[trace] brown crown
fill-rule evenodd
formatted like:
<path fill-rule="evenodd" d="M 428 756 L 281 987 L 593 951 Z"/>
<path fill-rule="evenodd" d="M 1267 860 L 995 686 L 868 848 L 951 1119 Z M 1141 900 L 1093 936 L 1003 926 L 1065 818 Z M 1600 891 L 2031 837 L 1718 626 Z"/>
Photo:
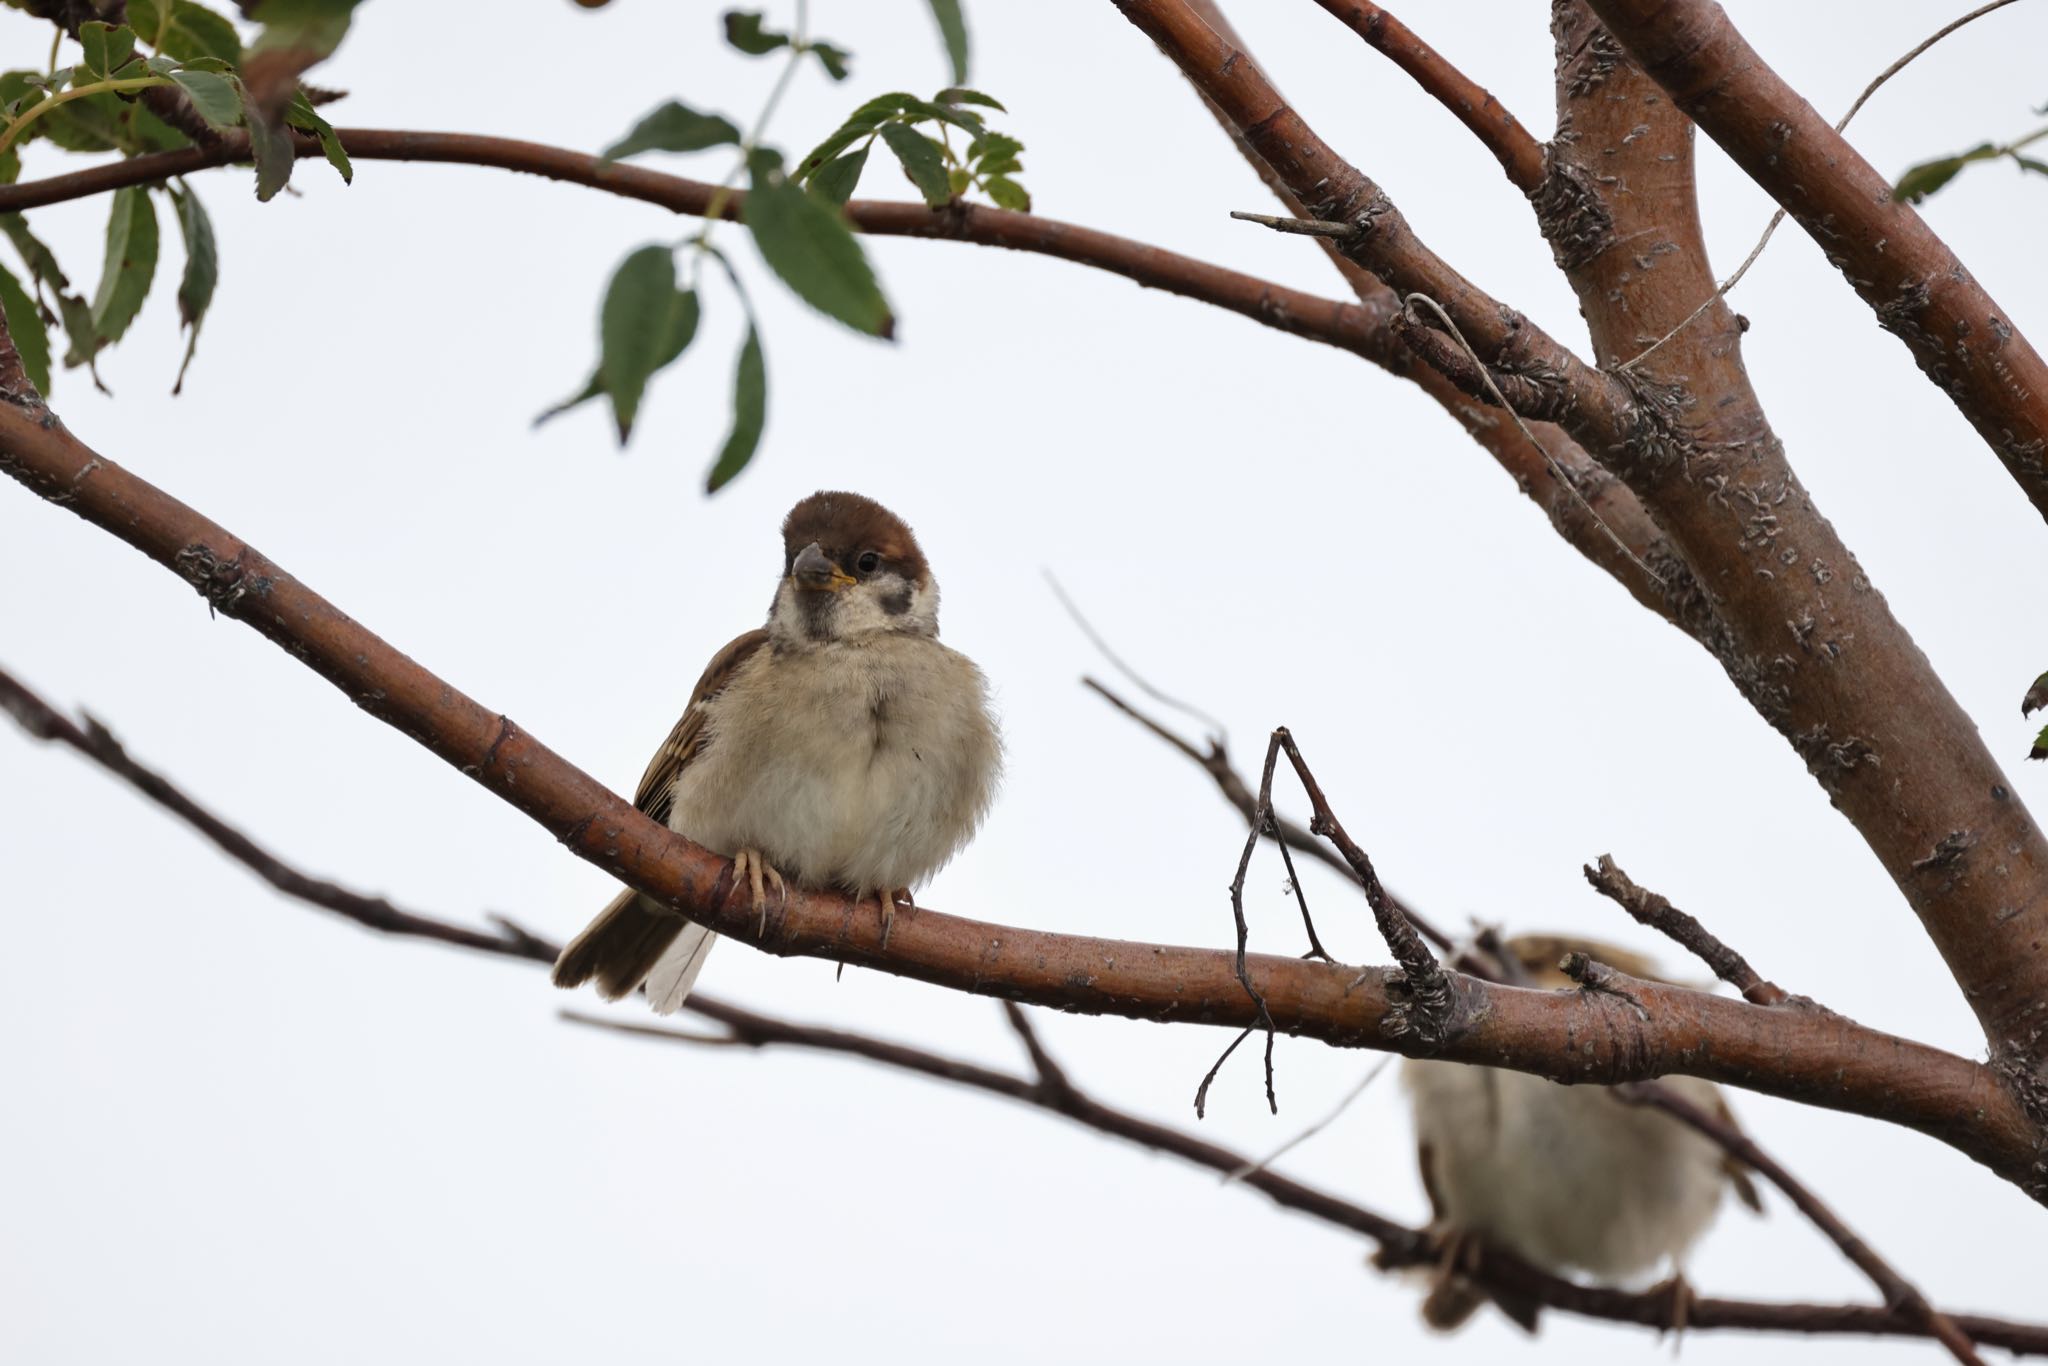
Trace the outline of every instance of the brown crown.
<path fill-rule="evenodd" d="M 916 583 L 928 578 L 928 566 L 911 528 L 882 505 L 858 493 L 822 490 L 800 501 L 786 516 L 782 530 L 785 549 L 785 574 L 797 553 L 815 541 L 826 556 L 846 569 L 863 551 L 875 550 L 889 566 Z"/>

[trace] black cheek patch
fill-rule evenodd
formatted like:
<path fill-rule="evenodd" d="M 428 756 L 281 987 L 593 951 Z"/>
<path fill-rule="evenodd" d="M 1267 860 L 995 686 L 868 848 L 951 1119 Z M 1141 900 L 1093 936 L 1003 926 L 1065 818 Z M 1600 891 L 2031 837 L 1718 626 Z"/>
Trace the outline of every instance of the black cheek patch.
<path fill-rule="evenodd" d="M 879 603 L 886 615 L 893 616 L 905 615 L 910 609 L 913 595 L 910 585 L 904 585 L 882 596 Z"/>

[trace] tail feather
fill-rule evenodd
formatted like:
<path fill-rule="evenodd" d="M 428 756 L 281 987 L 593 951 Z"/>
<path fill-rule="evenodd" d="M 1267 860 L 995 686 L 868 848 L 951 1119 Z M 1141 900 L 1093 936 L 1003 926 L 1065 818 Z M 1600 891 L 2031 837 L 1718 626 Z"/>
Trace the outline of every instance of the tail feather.
<path fill-rule="evenodd" d="M 652 1009 L 659 1015 L 671 1015 L 680 1009 L 692 989 L 709 951 L 717 936 L 704 926 L 689 922 L 665 952 L 646 980 L 646 991 Z"/>
<path fill-rule="evenodd" d="M 618 1000 L 640 986 L 684 932 L 701 928 L 626 888 L 560 953 L 551 976 L 557 987 L 572 988 L 594 981 L 606 1000 Z"/>

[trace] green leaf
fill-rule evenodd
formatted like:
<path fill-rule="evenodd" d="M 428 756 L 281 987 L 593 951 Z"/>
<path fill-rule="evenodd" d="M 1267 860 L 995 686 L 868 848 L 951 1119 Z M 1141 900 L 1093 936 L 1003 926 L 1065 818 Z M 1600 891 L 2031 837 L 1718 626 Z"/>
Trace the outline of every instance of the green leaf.
<path fill-rule="evenodd" d="M 810 50 L 817 58 L 832 80 L 836 82 L 843 81 L 849 76 L 851 53 L 830 43 L 814 42 L 810 46 Z"/>
<path fill-rule="evenodd" d="M 891 122 L 881 125 L 879 132 L 929 206 L 939 208 L 951 201 L 951 189 L 944 151 L 938 143 L 906 124 Z"/>
<path fill-rule="evenodd" d="M 315 135 L 321 145 L 325 158 L 339 173 L 345 184 L 352 184 L 352 164 L 334 128 L 317 111 L 303 88 L 295 93 L 286 113 L 287 125 Z"/>
<path fill-rule="evenodd" d="M 868 157 L 869 147 L 864 145 L 827 163 L 810 176 L 807 185 L 810 192 L 834 205 L 844 205 L 856 188 Z"/>
<path fill-rule="evenodd" d="M 979 91 L 962 86 L 955 86 L 939 91 L 935 97 L 936 102 L 951 104 L 973 104 L 989 107 L 1001 112 L 1008 112 L 1005 106 L 993 97 Z"/>
<path fill-rule="evenodd" d="M 263 27 L 251 52 L 288 52 L 313 54 L 306 66 L 332 53 L 344 38 L 359 0 L 259 0 L 250 16 Z"/>
<path fill-rule="evenodd" d="M 60 293 L 57 297 L 64 328 L 69 340 L 64 361 L 66 367 L 89 364 L 106 343 L 106 339 L 98 335 L 91 308 L 80 296 Z"/>
<path fill-rule="evenodd" d="M 185 62 L 203 58 L 213 58 L 238 67 L 244 54 L 239 34 L 230 20 L 192 0 L 128 0 L 128 22 L 141 41 L 167 56 Z"/>
<path fill-rule="evenodd" d="M 2016 152 L 2012 154 L 2013 158 L 2024 171 L 2030 171 L 2037 174 L 2048 175 L 2048 164 L 2036 159 L 2020 155 Z"/>
<path fill-rule="evenodd" d="M 2044 727 L 2042 731 L 2038 734 L 2027 757 L 2034 760 L 2048 759 L 2048 727 Z"/>
<path fill-rule="evenodd" d="M 50 342 L 46 326 L 35 302 L 12 273 L 0 266 L 0 315 L 4 317 L 15 348 L 30 382 L 39 394 L 48 395 L 51 379 L 50 369 L 51 359 Z"/>
<path fill-rule="evenodd" d="M 706 493 L 715 493 L 745 469 L 757 450 L 765 424 L 766 408 L 765 362 L 757 328 L 750 314 L 747 334 L 738 358 L 734 384 L 732 426 L 716 460 L 707 477 Z"/>
<path fill-rule="evenodd" d="M 726 144 L 736 145 L 742 140 L 738 128 L 722 116 L 699 113 L 675 101 L 669 101 L 642 118 L 627 135 L 607 148 L 602 155 L 605 160 L 618 160 L 646 151 L 689 152 Z"/>
<path fill-rule="evenodd" d="M 296 154 L 292 140 L 282 125 L 260 117 L 252 107 L 246 120 L 256 172 L 256 196 L 259 202 L 268 202 L 288 183 L 292 175 Z"/>
<path fill-rule="evenodd" d="M 223 76 L 203 71 L 177 71 L 170 77 L 186 94 L 194 107 L 210 127 L 223 132 L 241 124 L 243 112 L 240 94 L 233 82 Z"/>
<path fill-rule="evenodd" d="M 34 281 L 58 291 L 69 290 L 70 283 L 49 248 L 32 234 L 24 217 L 19 213 L 0 214 L 0 234 L 7 236 L 21 256 Z"/>
<path fill-rule="evenodd" d="M 905 92 L 891 92 L 871 99 L 859 106 L 837 130 L 809 153 L 798 165 L 797 177 L 802 178 L 813 174 L 828 161 L 838 156 L 855 142 L 869 135 L 886 119 L 900 112 L 906 104 L 915 101 L 915 97 Z"/>
<path fill-rule="evenodd" d="M 800 298 L 859 332 L 888 337 L 894 328 L 891 312 L 859 245 L 838 211 L 779 175 L 756 175 L 742 215 L 764 260 Z"/>
<path fill-rule="evenodd" d="M 698 297 L 693 290 L 677 289 L 672 300 L 667 339 L 653 366 L 656 372 L 674 362 L 688 346 L 697 331 L 700 313 Z M 557 416 L 606 393 L 604 378 L 601 370 L 593 373 L 577 393 L 543 411 L 534 418 L 533 425 L 537 427 Z"/>
<path fill-rule="evenodd" d="M 1908 169 L 1894 186 L 1892 196 L 1894 201 L 1919 203 L 1948 184 L 1968 164 L 1993 158 L 1999 154 L 1999 149 L 1991 143 L 1983 143 L 1967 152 L 1922 163 Z"/>
<path fill-rule="evenodd" d="M 991 175 L 984 179 L 983 184 L 992 201 L 1000 208 L 1022 212 L 1029 212 L 1031 208 L 1031 197 L 1022 185 L 1004 175 Z"/>
<path fill-rule="evenodd" d="M 611 401 L 621 444 L 628 438 L 649 377 L 657 370 L 671 337 L 677 292 L 672 249 L 662 245 L 649 245 L 632 252 L 613 274 L 600 310 L 600 357 L 598 374 Z"/>
<path fill-rule="evenodd" d="M 945 47 L 955 85 L 964 85 L 969 76 L 969 40 L 960 0 L 930 0 L 930 5 Z"/>
<path fill-rule="evenodd" d="M 173 189 L 171 193 L 185 248 L 185 266 L 177 294 L 181 324 L 190 331 L 173 390 L 174 395 L 181 391 L 184 378 L 195 353 L 200 329 L 213 298 L 218 279 L 218 259 L 217 246 L 210 219 L 196 195 L 188 189 Z"/>
<path fill-rule="evenodd" d="M 1013 159 L 1024 150 L 1024 146 L 1019 140 L 999 132 L 988 132 L 974 139 L 968 146 L 967 153 L 969 160 L 976 161 Z"/>
<path fill-rule="evenodd" d="M 71 100 L 50 109 L 39 118 L 33 129 L 56 146 L 68 151 L 105 151 L 120 148 L 123 132 L 122 116 L 126 107 L 117 95 L 107 92 Z"/>
<path fill-rule="evenodd" d="M 726 40 L 732 47 L 750 55 L 763 55 L 788 45 L 790 41 L 788 35 L 763 29 L 763 13 L 736 10 L 727 12 L 722 16 Z"/>
<path fill-rule="evenodd" d="M 908 121 L 915 122 L 929 119 L 944 122 L 960 128 L 976 138 L 985 133 L 985 123 L 981 116 L 968 109 L 913 98 L 905 107 L 904 113 Z"/>
<path fill-rule="evenodd" d="M 93 328 L 101 345 L 118 341 L 137 315 L 153 281 L 159 250 L 158 228 L 154 208 L 145 189 L 131 186 L 115 191 L 106 234 L 106 256 L 101 279 L 92 304 Z"/>
<path fill-rule="evenodd" d="M 108 77 L 132 58 L 136 37 L 135 32 L 125 25 L 117 26 L 98 21 L 89 21 L 79 25 L 78 36 L 84 54 L 83 66 L 95 76 Z"/>

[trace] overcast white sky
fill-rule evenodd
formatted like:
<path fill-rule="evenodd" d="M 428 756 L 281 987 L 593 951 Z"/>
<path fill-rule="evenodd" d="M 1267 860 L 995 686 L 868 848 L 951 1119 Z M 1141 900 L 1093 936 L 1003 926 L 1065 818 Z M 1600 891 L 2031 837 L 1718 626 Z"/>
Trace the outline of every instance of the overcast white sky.
<path fill-rule="evenodd" d="M 714 294 L 695 350 L 658 383 L 623 456 L 594 406 L 534 433 L 528 420 L 587 373 L 599 288 L 624 252 L 682 229 L 656 209 L 496 171 L 360 162 L 353 188 L 307 163 L 291 196 L 257 206 L 243 170 L 196 177 L 222 238 L 221 292 L 182 399 L 172 276 L 103 368 L 115 401 L 66 372 L 52 397 L 79 436 L 232 528 L 423 662 L 627 793 L 710 653 L 765 612 L 786 506 L 820 485 L 866 490 L 914 523 L 945 587 L 944 631 L 993 678 L 1012 752 L 1006 792 L 983 836 L 925 895 L 939 908 L 1030 927 L 1223 946 L 1240 824 L 1193 770 L 1076 686 L 1098 664 L 1039 577 L 1054 569 L 1129 659 L 1227 721 L 1243 764 L 1286 722 L 1390 882 L 1439 919 L 1596 933 L 1661 952 L 1583 884 L 1578 865 L 1603 851 L 1707 921 L 1780 983 L 1876 1025 L 1976 1055 L 1982 1040 L 1903 901 L 1799 765 L 1700 652 L 1576 557 L 1432 403 L 1349 356 L 1066 264 L 943 243 L 869 243 L 902 322 L 894 347 L 855 337 L 790 301 L 728 229 L 764 314 L 772 414 L 758 465 L 711 502 L 700 478 L 723 431 L 738 315 Z M 370 935 L 279 898 L 95 768 L 0 727 L 0 1303 L 0 1357 L 10 1361 L 710 1360 L 1368 1359 L 1487 1361 L 1521 1343 L 1497 1316 L 1445 1340 L 1421 1330 L 1413 1289 L 1364 1270 L 1365 1244 L 1188 1169 L 1000 1102 L 835 1058 L 659 1048 L 568 1026 L 537 970 Z M 0 662 L 61 704 L 90 707 L 148 761 L 299 865 L 455 919 L 495 910 L 562 937 L 611 894 L 602 874 L 114 540 L 12 487 L 0 488 Z M 2048 800 L 2015 703 L 2045 660 L 2037 622 L 2048 540 L 1996 461 L 1798 232 L 1786 231 L 1739 291 L 1751 370 L 1797 468 L 2032 800 Z M 1008 102 L 1039 208 L 1328 293 L 1341 288 L 1312 246 L 1227 220 L 1268 201 L 1178 78 L 1108 3 L 980 4 L 973 81 Z M 321 82 L 349 89 L 338 123 L 494 132 L 594 150 L 668 96 L 749 117 L 772 71 L 723 47 L 710 3 L 489 6 L 368 4 Z M 1526 211 L 1487 156 L 1378 57 L 1309 3 L 1239 5 L 1247 39 L 1322 134 L 1381 181 L 1435 248 L 1565 338 L 1584 334 Z M 2038 1315 L 2047 1215 L 1960 1155 L 1908 1132 L 1744 1095 L 1741 1118 L 1944 1306 Z M 2048 8 L 2023 3 L 1965 30 L 1874 99 L 1850 136 L 1884 170 L 2034 127 Z M 703 980 L 720 997 L 1018 1064 L 994 1003 L 728 945 Z M 1827 114 L 1962 4 L 1730 4 L 1761 51 Z M 772 133 L 801 150 L 869 92 L 945 83 L 924 4 L 817 2 L 816 28 L 857 52 L 854 82 L 797 81 Z M 2048 331 L 2039 249 L 2048 185 L 1996 166 L 1964 176 L 1929 215 L 2023 329 Z M 1112 1102 L 1192 1126 L 1190 1097 L 1222 1034 L 1053 1017 L 1043 1029 L 1078 1080 Z M 1868 1300 L 1862 1279 L 1779 1201 L 1763 1220 L 1727 1213 L 1690 1268 L 1701 1293 Z M 1552 122 L 1544 6 L 1465 0 L 1404 16 L 1540 132 Z M 1405 1114 L 1389 1078 L 1287 1166 L 1396 1217 L 1422 1216 Z M 1261 1151 L 1321 1114 L 1374 1059 L 1283 1040 L 1276 1120 L 1247 1061 L 1217 1083 L 1206 1134 Z M 1927 1346 L 1696 1335 L 1688 1362 L 1930 1360 Z M 1701 154 L 1708 239 L 1723 270 L 1747 251 L 1769 208 L 1710 145 Z M 96 277 L 104 202 L 32 214 L 76 279 Z M 1361 905 L 1311 870 L 1324 939 L 1352 960 L 1382 957 Z M 1253 872 L 1255 944 L 1292 952 L 1300 931 L 1270 853 Z M 1647 1336 L 1551 1315 L 1536 1354 L 1652 1352 Z M 48 30 L 5 12 L 0 63 L 40 64 Z M 872 167 L 866 194 L 908 192 Z"/>

